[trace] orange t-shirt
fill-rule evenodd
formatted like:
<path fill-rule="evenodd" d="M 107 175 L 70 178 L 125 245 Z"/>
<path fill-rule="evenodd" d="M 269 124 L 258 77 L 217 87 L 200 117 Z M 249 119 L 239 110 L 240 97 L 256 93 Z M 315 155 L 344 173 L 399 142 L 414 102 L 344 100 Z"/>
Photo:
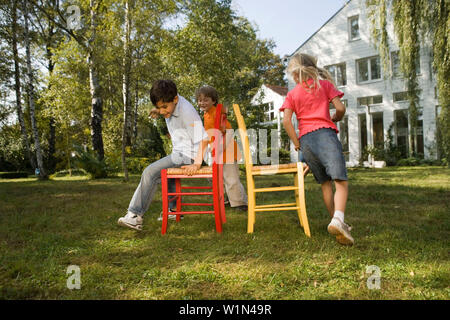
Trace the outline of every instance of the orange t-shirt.
<path fill-rule="evenodd" d="M 210 145 L 213 141 L 212 137 L 213 138 L 208 131 L 210 129 L 214 129 L 216 111 L 216 107 L 214 106 L 207 111 L 209 112 L 204 113 L 204 127 L 210 137 L 210 141 L 209 143 Z M 224 150 L 223 155 L 223 163 L 233 163 L 238 160 L 238 147 L 236 141 L 234 141 L 234 155 L 233 159 L 227 159 L 226 154 L 226 150 Z M 226 129 L 232 129 L 232 127 L 230 123 L 226 119 Z"/>

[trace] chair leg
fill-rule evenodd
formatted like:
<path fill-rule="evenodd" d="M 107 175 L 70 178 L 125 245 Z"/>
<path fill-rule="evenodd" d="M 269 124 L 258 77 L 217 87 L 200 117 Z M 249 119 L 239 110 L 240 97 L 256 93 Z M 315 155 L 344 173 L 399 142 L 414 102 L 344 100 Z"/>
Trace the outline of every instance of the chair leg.
<path fill-rule="evenodd" d="M 176 204 L 176 211 L 179 212 L 181 211 L 182 196 L 181 195 L 177 195 Z M 176 188 L 176 193 L 181 193 L 181 180 L 180 178 L 176 178 L 175 182 Z M 181 217 L 180 215 L 176 215 L 176 220 L 178 223 L 181 219 Z"/>
<path fill-rule="evenodd" d="M 256 196 L 254 190 L 254 183 L 252 180 L 248 185 L 248 233 L 253 233 L 254 229 L 255 220 L 255 216 Z"/>
<path fill-rule="evenodd" d="M 308 221 L 307 217 L 306 208 L 305 196 L 304 183 L 303 169 L 303 165 L 301 162 L 297 162 L 297 181 L 299 189 L 298 190 L 300 205 L 300 213 L 301 219 L 303 222 L 303 228 L 306 235 L 306 236 L 311 237 L 311 235 Z"/>
<path fill-rule="evenodd" d="M 219 175 L 218 173 L 219 181 L 219 195 L 221 196 L 219 204 L 220 204 L 220 212 L 221 220 L 222 224 L 226 223 L 225 209 L 224 198 L 225 195 L 224 190 L 223 171 L 223 165 L 220 165 L 219 168 Z"/>
<path fill-rule="evenodd" d="M 213 200 L 214 214 L 216 227 L 216 231 L 219 233 L 223 232 L 222 231 L 222 224 L 220 212 L 220 203 L 219 196 L 220 198 L 219 189 L 219 182 L 220 180 L 218 179 L 219 171 L 216 167 L 213 170 L 213 181 L 212 185 L 213 189 Z"/>
<path fill-rule="evenodd" d="M 169 207 L 168 194 L 168 188 L 167 173 L 166 169 L 162 169 L 164 170 L 161 170 L 161 180 L 162 196 L 162 200 L 163 216 L 161 234 L 163 235 L 165 234 L 167 230 L 168 214 Z"/>
<path fill-rule="evenodd" d="M 301 213 L 301 208 L 299 192 L 298 188 L 295 192 L 296 206 L 299 208 L 297 209 L 298 217 L 299 221 L 302 228 L 303 228 L 303 219 Z M 295 174 L 294 175 L 294 181 L 295 187 L 299 188 L 298 173 L 297 173 Z"/>

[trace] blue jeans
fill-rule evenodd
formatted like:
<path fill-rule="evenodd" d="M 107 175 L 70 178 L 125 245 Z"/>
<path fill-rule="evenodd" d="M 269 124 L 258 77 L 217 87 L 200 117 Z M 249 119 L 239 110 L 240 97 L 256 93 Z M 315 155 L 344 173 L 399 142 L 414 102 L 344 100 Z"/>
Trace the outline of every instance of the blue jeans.
<path fill-rule="evenodd" d="M 129 204 L 128 211 L 136 214 L 142 216 L 148 209 L 158 186 L 161 182 L 161 170 L 164 169 L 180 167 L 187 164 L 192 164 L 193 160 L 181 154 L 171 154 L 153 163 L 146 167 L 141 176 L 140 182 Z M 174 179 L 168 179 L 168 192 L 175 192 L 175 183 Z M 175 209 L 176 205 L 176 200 L 169 203 L 170 209 Z"/>

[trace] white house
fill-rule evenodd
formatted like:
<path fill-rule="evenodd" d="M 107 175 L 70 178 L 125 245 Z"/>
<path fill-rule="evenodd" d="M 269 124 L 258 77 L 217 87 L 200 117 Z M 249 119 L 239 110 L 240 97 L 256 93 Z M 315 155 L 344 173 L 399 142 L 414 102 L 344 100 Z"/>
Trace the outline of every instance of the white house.
<path fill-rule="evenodd" d="M 283 104 L 287 94 L 288 88 L 286 87 L 274 85 L 263 84 L 253 98 L 252 97 L 251 104 L 254 106 L 259 106 L 264 108 L 265 118 L 265 123 L 270 124 L 274 123 L 278 123 L 278 128 L 283 115 L 284 114 L 279 112 L 279 109 Z"/>
<path fill-rule="evenodd" d="M 318 66 L 324 67 L 332 74 L 339 89 L 345 94 L 342 100 L 347 106 L 346 116 L 338 125 L 340 131 L 339 135 L 349 167 L 358 164 L 363 150 L 367 146 L 372 146 L 386 141 L 390 125 L 395 142 L 407 155 L 411 144 L 414 152 L 423 154 L 425 158 L 437 158 L 436 133 L 436 122 L 438 110 L 436 94 L 436 82 L 431 67 L 431 45 L 421 43 L 419 67 L 417 68 L 419 85 L 421 89 L 417 140 L 413 139 L 408 118 L 408 110 L 409 104 L 406 100 L 406 83 L 399 73 L 398 48 L 396 43 L 392 20 L 388 18 L 387 30 L 389 35 L 391 70 L 392 76 L 383 74 L 383 69 L 378 52 L 370 36 L 371 22 L 367 18 L 368 10 L 365 5 L 366 0 L 350 0 L 295 51 L 290 56 L 286 56 L 286 62 L 298 51 L 318 57 Z M 288 85 L 290 91 L 296 84 L 290 81 Z M 369 161 L 373 164 L 369 156 Z"/>
<path fill-rule="evenodd" d="M 263 124 L 277 124 L 278 137 L 281 137 L 281 132 L 282 128 L 281 121 L 283 118 L 284 113 L 278 111 L 284 102 L 288 92 L 288 88 L 286 87 L 275 85 L 263 84 L 259 89 L 251 101 L 251 105 L 265 109 L 264 110 L 265 118 Z"/>

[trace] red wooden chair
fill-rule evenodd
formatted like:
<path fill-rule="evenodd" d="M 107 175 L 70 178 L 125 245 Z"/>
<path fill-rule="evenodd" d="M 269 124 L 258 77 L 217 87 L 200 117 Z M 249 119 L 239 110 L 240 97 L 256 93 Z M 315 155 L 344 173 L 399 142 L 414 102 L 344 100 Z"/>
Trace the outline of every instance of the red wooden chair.
<path fill-rule="evenodd" d="M 190 176 L 184 174 L 184 170 L 180 168 L 161 169 L 162 200 L 163 204 L 163 214 L 161 234 L 166 234 L 169 211 L 169 202 L 176 201 L 176 212 L 169 212 L 173 215 L 176 215 L 176 221 L 179 222 L 182 215 L 199 214 L 214 214 L 215 220 L 216 231 L 222 233 L 222 224 L 226 222 L 225 213 L 224 197 L 223 178 L 223 139 L 224 135 L 219 129 L 225 127 L 226 119 L 226 114 L 222 112 L 223 104 L 218 104 L 216 108 L 215 126 L 212 153 L 212 166 L 202 166 L 194 175 Z M 182 186 L 181 179 L 198 179 L 205 178 L 212 180 L 212 185 L 206 186 Z M 192 203 L 182 201 L 183 197 L 190 196 L 200 196 L 198 195 L 212 196 L 212 202 Z M 196 211 L 182 211 L 183 208 L 188 206 L 210 206 L 214 210 Z M 168 179 L 175 179 L 176 192 L 168 193 Z M 195 192 L 186 192 L 186 190 L 195 190 Z"/>

